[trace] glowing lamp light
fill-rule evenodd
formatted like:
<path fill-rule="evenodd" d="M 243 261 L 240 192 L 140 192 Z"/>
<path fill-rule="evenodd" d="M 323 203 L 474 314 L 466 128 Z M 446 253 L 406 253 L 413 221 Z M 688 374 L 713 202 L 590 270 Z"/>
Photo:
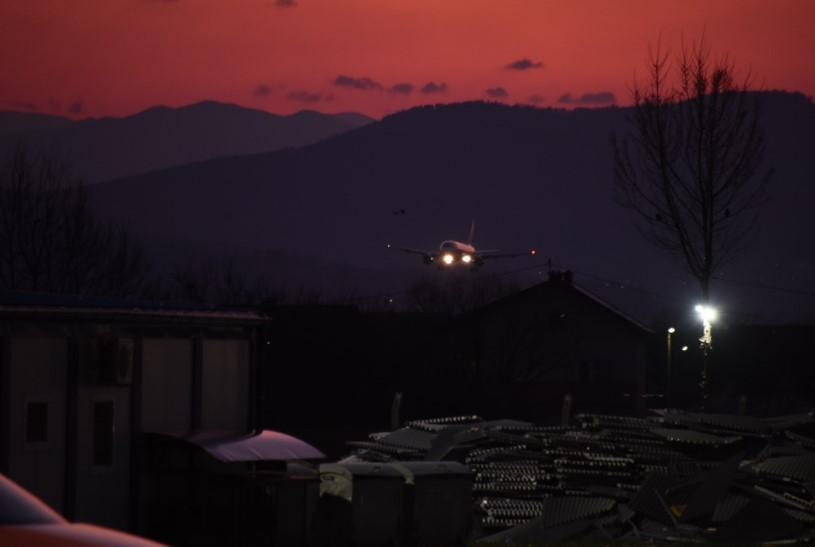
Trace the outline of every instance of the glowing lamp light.
<path fill-rule="evenodd" d="M 467 254 L 463 254 L 461 258 L 462 262 L 468 264 L 472 262 L 472 258 L 471 255 Z"/>
<path fill-rule="evenodd" d="M 705 324 L 710 324 L 714 322 L 718 319 L 718 310 L 710 306 L 702 305 L 696 305 L 695 309 L 701 321 Z"/>
<path fill-rule="evenodd" d="M 537 253 L 536 249 L 531 249 L 530 251 L 530 255 L 535 256 Z"/>
<path fill-rule="evenodd" d="M 676 332 L 676 329 L 673 327 L 669 327 L 667 331 L 670 334 L 672 334 Z"/>
<path fill-rule="evenodd" d="M 699 340 L 701 343 L 706 357 L 712 346 L 712 324 L 718 319 L 718 311 L 714 308 L 710 306 L 700 304 L 694 307 L 703 325 L 703 335 Z M 703 384 L 704 386 L 706 372 L 703 372 Z"/>
<path fill-rule="evenodd" d="M 682 345 L 681 351 L 685 352 L 688 351 L 688 347 L 689 346 L 685 345 L 683 347 Z"/>
<path fill-rule="evenodd" d="M 443 255 L 442 260 L 446 265 L 450 265 L 454 262 L 454 258 L 453 255 L 448 253 L 448 254 Z"/>

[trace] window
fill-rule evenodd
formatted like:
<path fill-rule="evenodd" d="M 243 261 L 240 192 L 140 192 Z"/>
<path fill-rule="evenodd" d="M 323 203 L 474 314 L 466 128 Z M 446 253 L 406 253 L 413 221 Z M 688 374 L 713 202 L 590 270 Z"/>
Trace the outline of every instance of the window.
<path fill-rule="evenodd" d="M 27 403 L 26 409 L 25 436 L 26 443 L 31 444 L 39 444 L 48 442 L 48 403 L 43 401 L 33 401 Z"/>
<path fill-rule="evenodd" d="M 94 403 L 93 416 L 93 466 L 113 466 L 114 439 L 114 405 L 113 401 L 98 401 Z"/>

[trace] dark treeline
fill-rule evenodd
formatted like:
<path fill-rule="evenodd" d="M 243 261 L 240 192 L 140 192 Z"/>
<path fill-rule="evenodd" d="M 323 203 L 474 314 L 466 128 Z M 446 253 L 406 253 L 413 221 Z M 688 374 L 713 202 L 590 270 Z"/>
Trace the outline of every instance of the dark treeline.
<path fill-rule="evenodd" d="M 518 285 L 493 273 L 463 271 L 423 276 L 398 293 L 364 294 L 348 290 L 333 293 L 322 289 L 299 285 L 291 285 L 271 277 L 261 269 L 245 266 L 239 258 L 191 260 L 173 269 L 170 273 L 147 284 L 144 296 L 149 299 L 183 304 L 234 307 L 241 307 L 285 305 L 337 305 L 352 306 L 362 311 L 405 311 L 454 315 L 465 313 L 520 290 Z"/>
<path fill-rule="evenodd" d="M 456 314 L 465 313 L 485 305 L 500 298 L 519 291 L 521 287 L 495 274 L 475 272 L 465 270 L 442 276 L 425 276 L 409 286 L 404 295 L 404 301 L 408 308 L 419 312 Z"/>
<path fill-rule="evenodd" d="M 0 166 L 0 291 L 132 296 L 141 295 L 148 277 L 149 265 L 142 246 L 131 238 L 124 228 L 114 223 L 100 220 L 90 204 L 88 193 L 78 179 L 74 178 L 63 164 L 47 157 L 33 154 L 20 146 Z"/>
<path fill-rule="evenodd" d="M 102 220 L 94 209 L 85 186 L 62 162 L 18 146 L 0 165 L 0 292 L 16 292 L 105 297 L 117 299 L 150 301 L 179 305 L 243 307 L 262 305 L 351 305 L 369 311 L 400 310 L 454 314 L 469 311 L 518 289 L 494 275 L 465 272 L 451 276 L 425 276 L 397 295 L 360 295 L 347 290 L 338 294 L 330 294 L 322 289 L 288 284 L 260 269 L 252 268 L 238 258 L 192 258 L 157 273 L 145 247 L 120 224 Z"/>

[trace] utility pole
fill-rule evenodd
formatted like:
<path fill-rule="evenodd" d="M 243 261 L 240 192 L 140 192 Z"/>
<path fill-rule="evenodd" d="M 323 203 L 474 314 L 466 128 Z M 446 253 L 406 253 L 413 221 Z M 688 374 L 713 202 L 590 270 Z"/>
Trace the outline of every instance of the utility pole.
<path fill-rule="evenodd" d="M 672 336 L 675 332 L 675 328 L 670 326 L 667 330 L 667 342 L 666 365 L 666 408 L 672 408 L 673 405 L 672 400 Z"/>
<path fill-rule="evenodd" d="M 712 324 L 718 317 L 718 311 L 714 308 L 708 305 L 696 305 L 695 310 L 703 324 L 703 336 L 699 339 L 701 348 L 703 353 L 703 361 L 702 374 L 700 386 L 702 391 L 701 412 L 710 412 L 710 398 L 711 392 L 709 363 L 710 365 L 710 356 L 712 349 Z"/>

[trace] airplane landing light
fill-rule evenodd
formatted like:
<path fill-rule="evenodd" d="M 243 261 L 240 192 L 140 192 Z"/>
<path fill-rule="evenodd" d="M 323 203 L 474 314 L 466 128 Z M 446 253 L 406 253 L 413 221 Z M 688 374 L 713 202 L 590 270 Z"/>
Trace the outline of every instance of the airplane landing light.
<path fill-rule="evenodd" d="M 471 255 L 467 254 L 463 254 L 461 258 L 462 262 L 468 264 L 472 262 L 472 258 Z"/>
<path fill-rule="evenodd" d="M 448 254 L 443 255 L 442 259 L 445 265 L 450 265 L 454 262 L 454 258 L 453 255 L 448 253 Z"/>

